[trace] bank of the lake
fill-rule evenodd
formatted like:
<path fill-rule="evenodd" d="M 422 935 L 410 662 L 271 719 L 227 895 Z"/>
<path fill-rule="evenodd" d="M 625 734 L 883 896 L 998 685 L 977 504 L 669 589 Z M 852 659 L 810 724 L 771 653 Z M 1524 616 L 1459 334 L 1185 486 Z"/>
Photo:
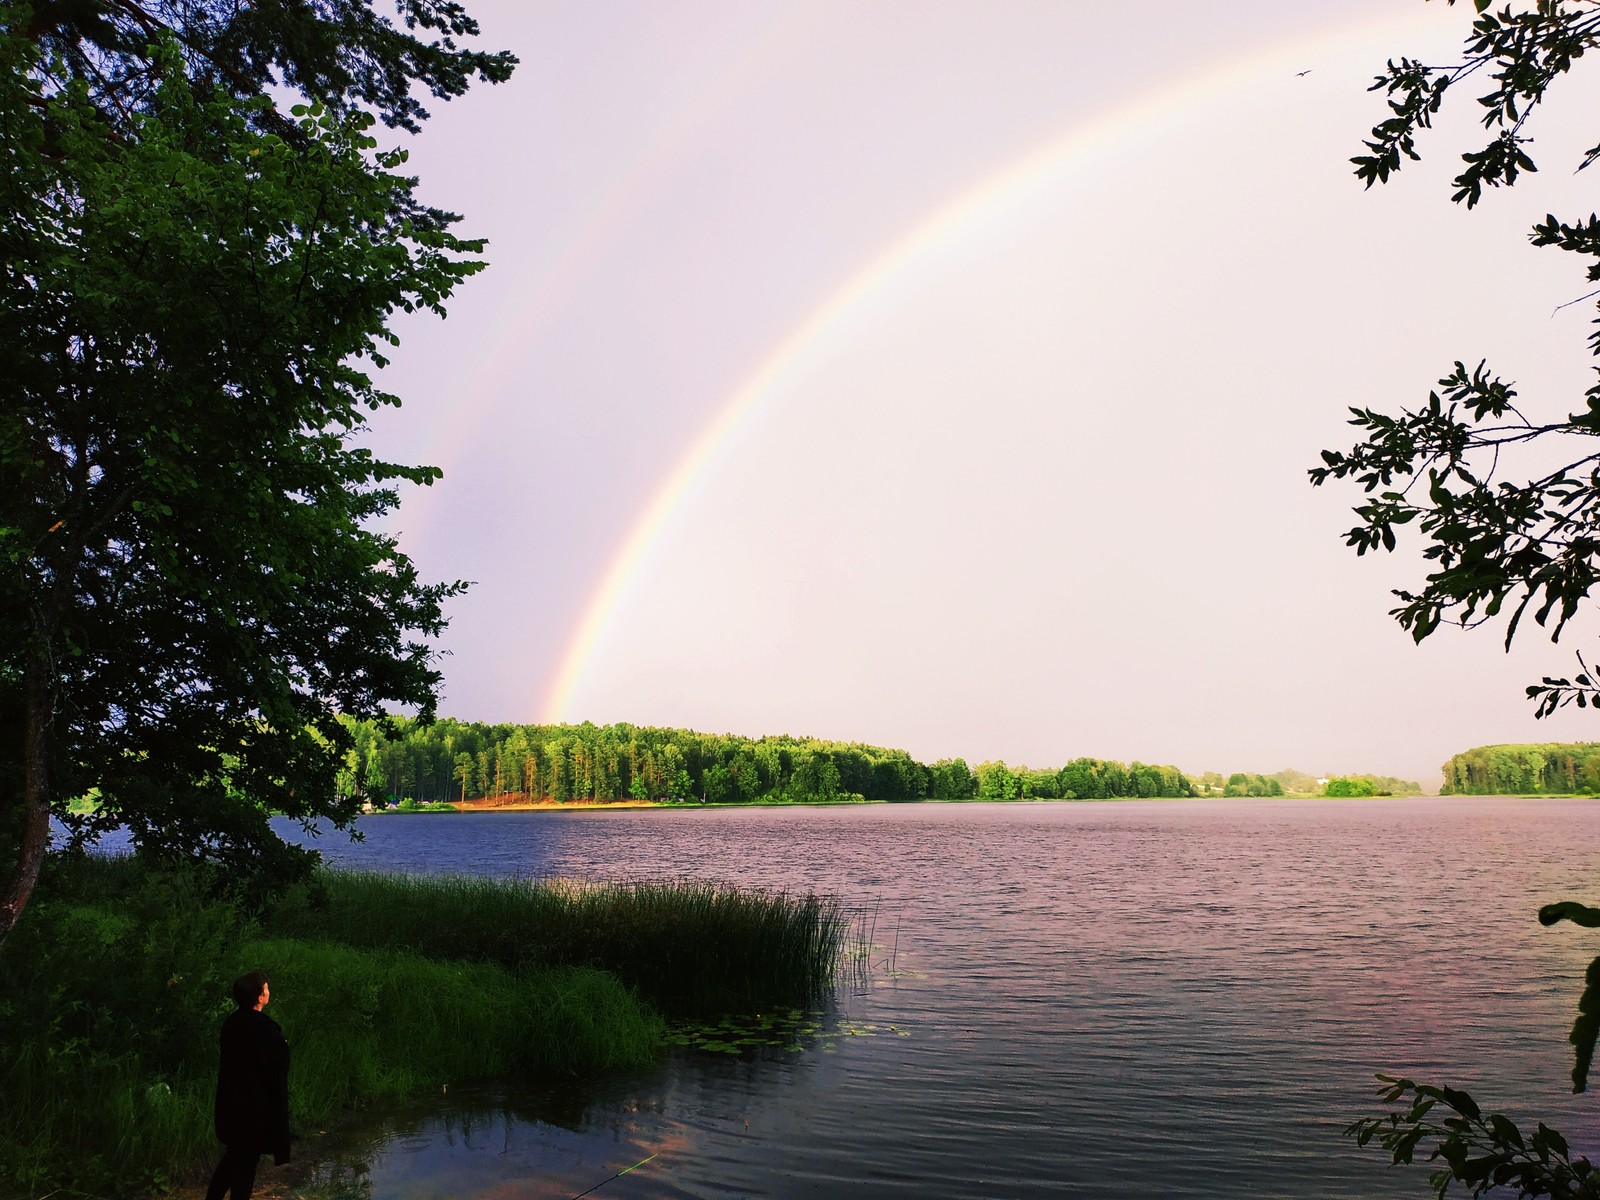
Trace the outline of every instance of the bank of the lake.
<path fill-rule="evenodd" d="M 368 810 L 361 815 L 368 817 L 434 816 L 465 813 L 482 814 L 544 813 L 595 814 L 652 810 L 682 812 L 705 811 L 716 809 L 818 807 L 869 807 L 889 802 L 874 800 L 763 800 L 712 805 L 694 802 L 648 801 L 562 801 L 516 799 L 504 801 L 432 802 L 424 804 L 407 803 Z M 990 801 L 960 801 L 959 803 L 986 803 Z"/>
<path fill-rule="evenodd" d="M 944 798 L 897 802 L 874 799 L 768 799 L 711 803 L 692 801 L 588 800 L 568 801 L 489 798 L 381 808 L 364 815 L 373 816 L 436 815 L 456 813 L 492 814 L 537 813 L 596 814 L 647 811 L 676 812 L 708 812 L 749 809 L 871 809 L 884 806 L 953 805 L 1046 805 L 1058 803 L 1095 804 L 1208 801 L 1223 799 L 1248 799 L 1269 802 L 1324 801 L 1330 799 L 1326 794 L 1286 792 L 1280 795 L 1256 797 L 1192 796 L 1120 796 L 1059 798 L 1039 796 Z M 1344 800 L 1388 800 L 1396 798 L 1389 793 L 1331 798 Z M 1593 793 L 1548 796 L 1547 798 L 1594 799 Z M 1420 792 L 1410 799 L 1439 799 L 1436 794 Z"/>
<path fill-rule="evenodd" d="M 387 1106 L 464 1081 L 555 1073 L 588 1076 L 653 1062 L 663 1050 L 667 1015 L 704 1014 L 802 1001 L 832 981 L 847 923 L 839 905 L 811 897 L 693 883 L 584 885 L 451 877 L 416 877 L 327 870 L 256 911 L 216 894 L 214 878 L 149 870 L 130 859 L 53 859 L 0 964 L 0 1194 L 39 1195 L 60 1189 L 104 1196 L 158 1192 L 207 1168 L 216 1148 L 211 1127 L 217 1032 L 232 979 L 248 970 L 265 970 L 294 1056 L 292 1121 L 308 1133 L 333 1127 L 352 1112 Z"/>

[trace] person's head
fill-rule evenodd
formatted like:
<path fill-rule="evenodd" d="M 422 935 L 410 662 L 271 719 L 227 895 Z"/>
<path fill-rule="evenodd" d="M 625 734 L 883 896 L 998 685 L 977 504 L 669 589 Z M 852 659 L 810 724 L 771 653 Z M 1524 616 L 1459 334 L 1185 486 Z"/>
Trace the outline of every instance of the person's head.
<path fill-rule="evenodd" d="M 261 972 L 250 972 L 239 977 L 233 982 L 231 990 L 235 1004 L 241 1009 L 257 1009 L 264 1006 L 269 995 L 267 976 Z"/>

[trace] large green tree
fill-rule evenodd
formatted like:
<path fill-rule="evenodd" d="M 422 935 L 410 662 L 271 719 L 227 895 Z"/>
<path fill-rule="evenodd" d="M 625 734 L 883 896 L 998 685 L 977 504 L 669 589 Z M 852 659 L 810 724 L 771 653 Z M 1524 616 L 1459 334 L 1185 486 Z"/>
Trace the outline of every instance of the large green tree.
<path fill-rule="evenodd" d="M 1563 419 L 1529 419 L 1518 406 L 1516 390 L 1488 365 L 1456 362 L 1423 404 L 1389 415 L 1370 408 L 1351 409 L 1362 440 L 1347 451 L 1325 451 L 1311 481 L 1355 479 L 1366 493 L 1346 541 L 1359 552 L 1395 549 L 1406 525 L 1419 531 L 1430 568 L 1419 587 L 1399 591 L 1394 616 L 1419 642 L 1446 625 L 1469 627 L 1502 620 L 1508 647 L 1528 614 L 1554 639 L 1587 607 L 1600 577 L 1600 394 L 1600 382 L 1570 402 L 1577 409 Z M 1537 168 L 1530 151 L 1532 125 L 1559 82 L 1585 54 L 1600 50 L 1600 7 L 1591 0 L 1547 0 L 1492 9 L 1491 0 L 1473 0 L 1475 13 L 1460 62 L 1440 67 L 1409 58 L 1391 61 L 1372 89 L 1386 94 L 1390 114 L 1373 129 L 1355 172 L 1370 187 L 1421 156 L 1416 141 L 1449 99 L 1471 80 L 1488 141 L 1463 152 L 1451 199 L 1473 208 L 1488 188 L 1515 185 Z M 1456 1183 L 1475 1196 L 1502 1186 L 1522 1196 L 1600 1197 L 1600 1172 L 1543 1123 L 1526 1132 L 1502 1115 L 1485 1113 L 1469 1094 L 1449 1088 L 1384 1076 L 1383 1098 L 1400 1108 L 1356 1122 L 1347 1131 L 1364 1144 L 1376 1138 L 1398 1162 L 1409 1162 L 1421 1147 L 1437 1165 L 1432 1184 L 1441 1197 Z M 1561 219 L 1551 214 L 1532 228 L 1532 243 L 1578 254 L 1590 282 L 1600 282 L 1600 216 Z M 1573 1089 L 1584 1091 L 1600 1024 L 1600 963 L 1591 963 L 1573 1030 Z M 1579 656 L 1579 670 L 1528 687 L 1540 717 L 1570 702 L 1586 708 L 1600 700 L 1600 681 Z M 1600 910 L 1565 901 L 1540 910 L 1540 922 L 1600 927 Z M 1581 170 L 1600 158 L 1598 146 L 1576 163 Z M 1588 340 L 1600 355 L 1599 331 Z"/>
<path fill-rule="evenodd" d="M 0 10 L 0 363 L 0 870 L 0 939 L 18 919 L 36 880 L 53 813 L 81 834 L 122 823 L 151 854 L 218 858 L 238 869 L 291 875 L 308 861 L 271 833 L 268 811 L 348 823 L 359 801 L 334 787 L 352 741 L 338 715 L 372 716 L 397 703 L 431 714 L 438 677 L 427 641 L 442 628 L 441 604 L 458 586 L 429 584 L 374 522 L 396 504 L 399 482 L 429 483 L 437 471 L 383 462 L 350 441 L 370 411 L 399 401 L 373 384 L 397 311 L 436 310 L 479 263 L 482 244 L 453 234 L 453 215 L 419 205 L 400 150 L 381 148 L 371 131 L 378 120 L 412 129 L 424 115 L 412 85 L 448 98 L 476 77 L 505 79 L 515 60 L 459 49 L 454 40 L 477 31 L 456 3 L 399 0 L 399 26 L 353 0 L 250 5 L 146 0 L 76 0 Z M 100 807 L 91 817 L 68 815 L 66 801 L 92 791 Z M 290 90 L 306 99 L 286 112 L 274 100 Z"/>

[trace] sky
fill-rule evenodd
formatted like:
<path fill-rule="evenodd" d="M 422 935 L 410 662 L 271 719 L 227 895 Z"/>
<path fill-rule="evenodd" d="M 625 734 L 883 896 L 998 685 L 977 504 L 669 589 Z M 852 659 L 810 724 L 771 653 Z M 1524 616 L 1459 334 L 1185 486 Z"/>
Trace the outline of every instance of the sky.
<path fill-rule="evenodd" d="M 1416 543 L 1360 560 L 1342 544 L 1357 490 L 1307 485 L 1321 448 L 1351 445 L 1346 408 L 1416 405 L 1456 359 L 1489 359 L 1538 412 L 1566 413 L 1589 382 L 1588 331 L 1581 263 L 1527 246 L 1526 228 L 1545 213 L 1587 214 L 1584 79 L 1565 80 L 1534 145 L 1540 176 L 1467 212 L 1448 201 L 1452 164 L 1476 131 L 1468 96 L 1422 146 L 1428 157 L 1387 187 L 1364 192 L 1347 162 L 1384 108 L 1365 87 L 1390 56 L 1452 61 L 1472 8 L 1411 0 L 1153 0 L 1136 8 L 1075 0 L 647 3 L 473 0 L 485 44 L 522 58 L 512 81 L 441 105 L 410 149 L 424 199 L 464 214 L 461 231 L 488 238 L 489 268 L 457 293 L 447 320 L 406 318 L 383 383 L 406 403 L 375 418 L 367 439 L 392 458 L 443 467 L 441 483 L 406 492 L 393 529 L 428 578 L 472 580 L 442 640 L 443 714 L 469 720 L 626 722 L 753 735 L 781 733 L 901 747 L 918 756 L 1053 767 L 1079 756 L 1174 764 L 1188 771 L 1376 772 L 1435 784 L 1449 754 L 1489 742 L 1593 739 L 1586 712 L 1535 722 L 1522 688 L 1571 666 L 1582 636 L 1503 649 L 1495 630 L 1442 631 L 1418 647 L 1386 612 L 1425 572 Z"/>

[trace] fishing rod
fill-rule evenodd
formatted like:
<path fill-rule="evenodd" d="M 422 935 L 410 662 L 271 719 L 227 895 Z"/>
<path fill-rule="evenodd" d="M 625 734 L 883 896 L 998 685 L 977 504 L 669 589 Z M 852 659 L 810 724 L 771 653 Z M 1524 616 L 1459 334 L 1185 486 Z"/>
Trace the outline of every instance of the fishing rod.
<path fill-rule="evenodd" d="M 570 1200 L 582 1200 L 606 1184 L 615 1180 L 646 1164 L 656 1158 L 659 1154 L 652 1154 L 638 1162 L 621 1170 L 584 1191 L 570 1198 Z"/>

